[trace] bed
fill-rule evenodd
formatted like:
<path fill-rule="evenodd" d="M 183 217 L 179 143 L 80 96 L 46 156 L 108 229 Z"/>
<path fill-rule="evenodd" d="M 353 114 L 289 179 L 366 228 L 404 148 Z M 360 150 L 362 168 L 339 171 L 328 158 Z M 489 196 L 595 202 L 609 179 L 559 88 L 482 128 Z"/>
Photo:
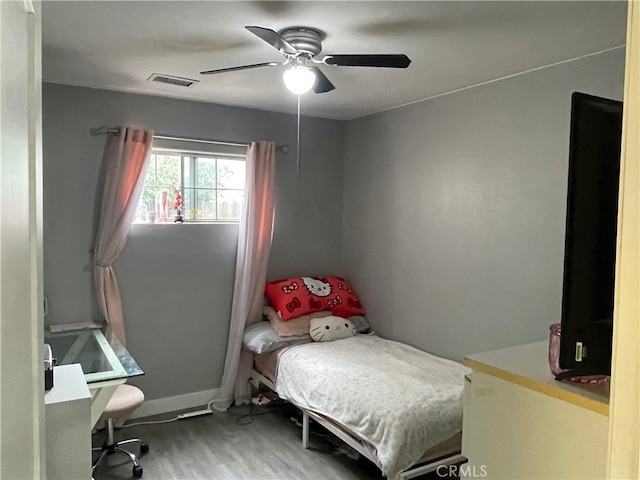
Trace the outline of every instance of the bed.
<path fill-rule="evenodd" d="M 252 383 L 256 388 L 265 385 L 303 412 L 303 447 L 308 447 L 309 420 L 313 419 L 378 466 L 384 475 L 392 480 L 407 479 L 436 470 L 439 466 L 460 463 L 466 460 L 460 453 L 462 417 L 462 397 L 464 376 L 470 371 L 461 364 L 426 353 L 404 344 L 384 339 L 374 334 L 359 335 L 328 342 L 312 342 L 283 347 L 255 355 Z"/>

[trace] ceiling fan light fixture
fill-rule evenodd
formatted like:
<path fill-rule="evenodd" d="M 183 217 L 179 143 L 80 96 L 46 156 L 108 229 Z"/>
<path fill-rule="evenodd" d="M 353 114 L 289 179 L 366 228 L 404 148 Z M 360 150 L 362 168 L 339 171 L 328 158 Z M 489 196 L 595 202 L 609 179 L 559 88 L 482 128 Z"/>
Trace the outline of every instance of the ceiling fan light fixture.
<path fill-rule="evenodd" d="M 288 90 L 295 94 L 303 94 L 309 91 L 314 85 L 316 81 L 316 75 L 311 69 L 305 66 L 297 65 L 286 70 L 283 74 L 283 80 Z"/>

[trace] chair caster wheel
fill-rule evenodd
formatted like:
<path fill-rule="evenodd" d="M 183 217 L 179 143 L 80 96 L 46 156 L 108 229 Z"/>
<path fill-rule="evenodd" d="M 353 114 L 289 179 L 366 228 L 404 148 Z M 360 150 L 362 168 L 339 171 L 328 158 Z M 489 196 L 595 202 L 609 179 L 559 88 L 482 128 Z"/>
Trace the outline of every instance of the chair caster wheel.
<path fill-rule="evenodd" d="M 140 452 L 141 454 L 145 454 L 149 452 L 149 445 L 145 443 L 141 443 L 140 448 Z"/>
<path fill-rule="evenodd" d="M 141 478 L 143 474 L 143 470 L 142 466 L 134 466 L 133 469 L 133 476 L 136 478 Z"/>

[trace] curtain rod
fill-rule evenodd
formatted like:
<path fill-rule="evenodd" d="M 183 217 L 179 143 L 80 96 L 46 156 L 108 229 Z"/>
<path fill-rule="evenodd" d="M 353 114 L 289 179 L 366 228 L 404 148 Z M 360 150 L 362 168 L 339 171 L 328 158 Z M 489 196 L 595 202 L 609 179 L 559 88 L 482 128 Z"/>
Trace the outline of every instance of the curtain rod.
<path fill-rule="evenodd" d="M 173 140 L 197 143 L 221 145 L 243 147 L 248 147 L 249 143 L 239 142 L 221 141 L 217 140 L 203 139 L 162 134 L 154 134 L 154 138 L 166 140 Z M 90 134 L 93 136 L 103 135 L 111 133 L 118 135 L 120 132 L 120 127 L 112 127 L 102 126 L 100 127 L 95 127 L 90 129 Z M 276 149 L 286 154 L 289 150 L 288 145 L 277 145 Z"/>

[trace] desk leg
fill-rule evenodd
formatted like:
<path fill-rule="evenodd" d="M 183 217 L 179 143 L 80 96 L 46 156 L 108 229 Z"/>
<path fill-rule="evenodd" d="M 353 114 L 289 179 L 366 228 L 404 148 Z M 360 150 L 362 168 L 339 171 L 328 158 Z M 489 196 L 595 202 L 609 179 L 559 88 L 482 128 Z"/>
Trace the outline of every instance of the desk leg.
<path fill-rule="evenodd" d="M 119 385 L 125 382 L 125 378 L 120 381 L 112 381 L 105 385 L 94 387 L 90 386 L 92 396 L 91 403 L 91 421 L 92 429 L 95 427 L 107 404 L 115 392 Z"/>

